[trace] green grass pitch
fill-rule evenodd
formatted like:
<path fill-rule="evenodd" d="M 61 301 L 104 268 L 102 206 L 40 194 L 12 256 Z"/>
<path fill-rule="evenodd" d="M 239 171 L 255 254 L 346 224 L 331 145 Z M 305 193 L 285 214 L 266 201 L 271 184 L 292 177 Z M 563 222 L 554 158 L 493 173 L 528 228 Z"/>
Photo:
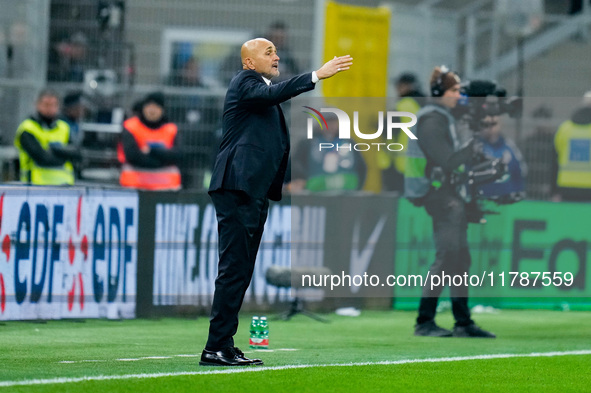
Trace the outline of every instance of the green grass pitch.
<path fill-rule="evenodd" d="M 250 356 L 261 357 L 265 362 L 264 368 L 234 369 L 198 366 L 199 356 L 205 342 L 208 325 L 208 318 L 112 321 L 101 320 L 73 321 L 50 321 L 44 324 L 28 322 L 5 322 L 0 329 L 0 392 L 176 392 L 223 391 L 314 392 L 334 391 L 433 392 L 591 392 L 591 312 L 502 310 L 495 314 L 474 315 L 477 323 L 499 335 L 497 339 L 421 338 L 412 335 L 415 313 L 400 311 L 365 311 L 357 318 L 326 315 L 332 323 L 324 324 L 299 315 L 290 321 L 270 320 L 270 341 L 272 352 L 252 352 L 248 347 L 248 328 L 250 315 L 243 315 L 235 343 Z M 483 355 L 547 353 L 543 356 L 495 358 L 477 357 Z M 438 324 L 450 328 L 454 320 L 447 311 L 438 317 Z M 44 380 L 62 378 L 53 384 Z M 79 380 L 99 376 L 104 379 Z M 434 362 L 420 361 L 430 357 Z"/>

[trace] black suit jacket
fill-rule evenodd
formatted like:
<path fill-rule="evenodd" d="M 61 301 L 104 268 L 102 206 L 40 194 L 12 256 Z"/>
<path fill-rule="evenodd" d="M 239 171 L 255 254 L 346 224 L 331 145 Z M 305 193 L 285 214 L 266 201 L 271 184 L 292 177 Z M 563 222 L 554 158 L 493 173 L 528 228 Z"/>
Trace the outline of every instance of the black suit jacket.
<path fill-rule="evenodd" d="M 311 79 L 311 73 L 299 75 L 277 84 L 267 85 L 260 74 L 251 70 L 243 70 L 236 75 L 230 83 L 225 99 L 222 125 L 223 129 L 222 141 L 214 165 L 209 191 L 223 190 L 240 190 L 255 198 L 267 197 L 277 201 L 281 199 L 281 191 L 287 167 L 290 147 L 288 127 L 279 104 L 299 94 L 314 89 L 315 85 Z"/>

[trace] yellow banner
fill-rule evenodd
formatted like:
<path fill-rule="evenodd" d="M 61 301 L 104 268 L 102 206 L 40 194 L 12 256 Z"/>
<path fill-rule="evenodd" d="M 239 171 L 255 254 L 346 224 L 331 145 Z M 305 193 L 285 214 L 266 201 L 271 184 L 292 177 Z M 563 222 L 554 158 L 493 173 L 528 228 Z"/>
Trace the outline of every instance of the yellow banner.
<path fill-rule="evenodd" d="M 382 97 L 386 95 L 387 83 L 388 49 L 390 16 L 390 10 L 385 7 L 373 8 L 357 6 L 343 5 L 333 2 L 328 2 L 326 11 L 324 53 L 325 62 L 336 56 L 350 54 L 354 59 L 354 65 L 346 74 L 339 78 L 332 78 L 323 82 L 323 93 L 325 97 Z"/>
<path fill-rule="evenodd" d="M 373 104 L 370 108 L 363 104 L 363 100 L 350 100 L 351 104 L 356 106 L 348 108 L 339 108 L 350 113 L 359 111 L 359 127 L 370 132 L 376 130 L 377 122 L 375 117 L 378 111 L 385 110 L 386 106 L 385 101 L 387 86 L 388 53 L 389 53 L 390 10 L 385 7 L 373 8 L 357 6 L 344 5 L 333 2 L 328 2 L 326 11 L 324 53 L 325 62 L 336 56 L 351 54 L 354 63 L 350 70 L 337 77 L 328 79 L 322 82 L 323 91 L 327 104 L 331 102 L 330 97 L 384 97 L 384 104 L 379 107 L 375 107 L 375 100 L 371 100 Z M 381 176 L 382 170 L 388 167 L 390 160 L 385 152 L 369 151 L 362 153 L 367 165 L 367 175 L 363 189 L 367 191 L 380 192 L 382 183 Z"/>

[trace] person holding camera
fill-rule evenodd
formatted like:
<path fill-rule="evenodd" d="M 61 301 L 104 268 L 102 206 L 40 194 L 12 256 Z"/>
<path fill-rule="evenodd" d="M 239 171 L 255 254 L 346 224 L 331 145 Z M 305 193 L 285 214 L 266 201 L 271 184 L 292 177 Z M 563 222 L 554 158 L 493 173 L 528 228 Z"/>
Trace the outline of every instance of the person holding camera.
<path fill-rule="evenodd" d="M 416 205 L 425 207 L 433 222 L 433 233 L 436 250 L 436 259 L 429 271 L 429 275 L 461 275 L 468 272 L 471 262 L 467 239 L 467 230 L 468 224 L 466 202 L 459 194 L 456 186 L 452 181 L 455 172 L 461 172 L 464 166 L 469 165 L 481 146 L 474 138 L 465 146 L 461 148 L 455 125 L 455 120 L 451 113 L 460 98 L 460 79 L 457 74 L 443 66 L 434 68 L 430 80 L 431 93 L 434 99 L 418 112 L 416 130 L 417 140 L 409 140 L 405 173 L 405 196 Z M 447 337 L 481 337 L 494 338 L 495 335 L 478 327 L 471 318 L 468 302 L 468 286 L 455 286 L 450 287 L 452 310 L 456 322 L 452 331 L 439 327 L 435 322 L 436 309 L 443 286 L 433 287 L 425 286 L 420 303 L 414 334 L 418 336 Z"/>

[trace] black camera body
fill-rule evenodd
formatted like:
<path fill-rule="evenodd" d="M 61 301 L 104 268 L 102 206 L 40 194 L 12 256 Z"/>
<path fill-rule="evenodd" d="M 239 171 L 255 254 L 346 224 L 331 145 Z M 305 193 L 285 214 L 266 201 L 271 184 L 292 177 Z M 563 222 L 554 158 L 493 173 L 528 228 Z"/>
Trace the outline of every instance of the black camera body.
<path fill-rule="evenodd" d="M 458 192 L 467 203 L 467 213 L 469 222 L 478 223 L 485 223 L 484 214 L 495 214 L 495 212 L 483 209 L 482 203 L 486 200 L 490 200 L 498 204 L 513 203 L 518 201 L 522 198 L 521 194 L 510 200 L 491 199 L 482 196 L 478 191 L 480 185 L 490 183 L 502 178 L 508 173 L 508 167 L 501 159 L 488 156 L 483 152 L 482 143 L 476 137 L 480 132 L 483 120 L 488 116 L 498 116 L 506 114 L 513 118 L 520 117 L 522 112 L 522 99 L 517 97 L 507 97 L 506 90 L 493 81 L 485 80 L 475 80 L 462 83 L 461 92 L 463 96 L 456 107 L 454 115 L 462 121 L 466 121 L 475 138 L 472 142 L 473 147 L 472 162 L 468 170 L 460 175 L 456 175 L 452 181 L 455 185 Z"/>
<path fill-rule="evenodd" d="M 456 107 L 455 113 L 458 118 L 467 120 L 469 124 L 470 129 L 477 132 L 483 119 L 488 116 L 497 116 L 507 114 L 512 118 L 516 118 L 521 116 L 523 105 L 522 99 L 518 97 L 508 97 L 505 89 L 493 81 L 487 80 L 474 80 L 463 83 L 461 87 L 461 92 L 463 96 Z"/>

